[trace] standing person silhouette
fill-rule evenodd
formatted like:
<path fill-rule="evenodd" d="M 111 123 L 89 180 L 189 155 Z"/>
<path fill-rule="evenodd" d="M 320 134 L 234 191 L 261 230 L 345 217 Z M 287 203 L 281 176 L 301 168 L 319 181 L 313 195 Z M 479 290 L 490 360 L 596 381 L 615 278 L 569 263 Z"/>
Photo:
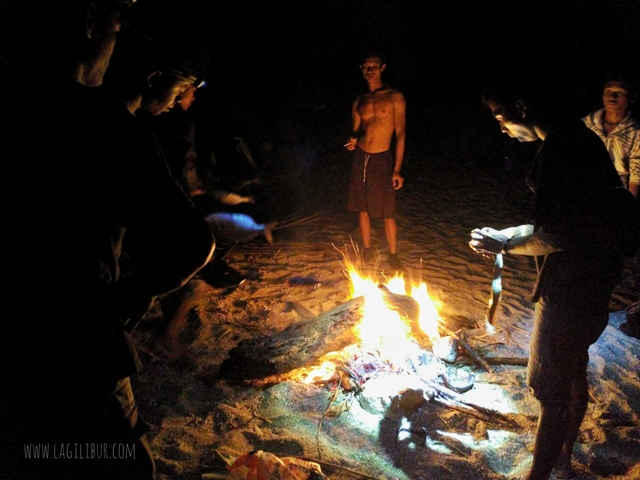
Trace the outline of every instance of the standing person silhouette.
<path fill-rule="evenodd" d="M 616 223 L 615 206 L 619 192 L 626 193 L 603 144 L 578 118 L 568 120 L 559 114 L 559 105 L 531 92 L 523 79 L 509 81 L 503 76 L 503 83 L 485 93 L 484 102 L 504 133 L 521 142 L 543 141 L 526 180 L 534 195 L 529 224 L 500 231 L 489 228 L 477 229 L 472 232 L 470 246 L 480 254 L 534 255 L 539 273 L 532 300 L 536 302 L 534 323 L 531 338 L 527 382 L 539 404 L 540 410 L 532 464 L 527 480 L 547 480 L 552 472 L 559 478 L 570 478 L 575 475 L 571 467 L 572 450 L 588 405 L 587 369 L 589 358 L 588 349 L 601 335 L 608 323 L 608 307 L 611 293 L 621 276 L 623 258 L 619 243 L 622 226 Z"/>
<path fill-rule="evenodd" d="M 17 94 L 3 99 L 3 111 L 15 112 L 8 123 L 2 116 L 0 155 L 11 162 L 2 162 L 0 211 L 4 226 L 0 234 L 0 312 L 7 321 L 0 337 L 0 478 L 147 480 L 155 478 L 155 467 L 129 379 L 141 366 L 130 334 L 156 296 L 182 286 L 209 260 L 213 249 L 212 233 L 154 152 L 155 144 L 123 106 L 110 104 L 101 94 L 101 86 L 111 60 L 125 10 L 134 0 L 45 0 L 24 7 L 36 17 L 27 37 L 36 47 L 32 55 L 8 59 L 11 66 L 21 65 L 25 70 L 2 69 L 4 73 L 19 71 L 26 77 L 18 86 L 10 75 L 3 75 L 2 85 Z M 122 253 L 131 238 L 136 245 L 135 268 L 122 268 Z M 21 181 L 27 171 L 28 189 Z"/>
<path fill-rule="evenodd" d="M 369 54 L 360 67 L 369 91 L 357 98 L 352 107 L 352 135 L 345 146 L 347 150 L 354 151 L 347 205 L 347 210 L 359 212 L 359 224 L 363 242 L 362 256 L 366 263 L 372 256 L 371 231 L 371 218 L 383 218 L 385 231 L 389 250 L 389 263 L 392 269 L 401 271 L 402 265 L 397 253 L 397 229 L 395 217 L 396 193 L 403 185 L 404 179 L 400 174 L 405 150 L 406 128 L 406 105 L 404 97 L 401 92 L 383 83 L 382 72 L 387 68 L 378 54 Z M 392 141 L 395 136 L 395 151 L 391 150 Z"/>

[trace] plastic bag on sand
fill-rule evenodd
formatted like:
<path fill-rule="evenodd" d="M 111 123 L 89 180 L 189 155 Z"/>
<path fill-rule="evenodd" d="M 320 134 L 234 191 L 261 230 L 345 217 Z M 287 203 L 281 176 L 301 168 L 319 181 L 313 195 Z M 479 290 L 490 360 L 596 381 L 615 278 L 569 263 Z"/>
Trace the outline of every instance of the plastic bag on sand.
<path fill-rule="evenodd" d="M 230 477 L 235 480 L 320 480 L 328 478 L 322 473 L 319 465 L 313 462 L 303 460 L 293 457 L 284 457 L 280 458 L 273 454 L 262 451 L 254 451 L 237 458 L 233 464 L 229 467 Z"/>

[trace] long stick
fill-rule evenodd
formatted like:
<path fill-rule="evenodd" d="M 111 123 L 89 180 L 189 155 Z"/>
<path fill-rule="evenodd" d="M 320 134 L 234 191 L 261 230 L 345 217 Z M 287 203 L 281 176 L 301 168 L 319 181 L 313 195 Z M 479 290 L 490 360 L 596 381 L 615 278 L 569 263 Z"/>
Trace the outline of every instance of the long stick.
<path fill-rule="evenodd" d="M 332 213 L 335 209 L 329 209 L 320 211 L 308 216 L 297 220 L 293 220 L 288 222 L 279 222 L 274 229 L 274 231 L 286 228 L 289 228 L 293 226 L 299 225 L 312 220 L 319 217 Z"/>
<path fill-rule="evenodd" d="M 528 358 L 518 357 L 483 357 L 483 360 L 490 365 L 505 365 L 524 366 L 528 366 Z M 461 363 L 471 363 L 474 361 L 469 361 L 465 358 L 460 359 Z"/>
<path fill-rule="evenodd" d="M 495 254 L 492 284 L 492 293 L 491 302 L 489 306 L 489 311 L 487 317 L 487 321 L 489 325 L 493 326 L 494 318 L 497 311 L 497 307 L 500 302 L 502 294 L 502 289 L 501 276 L 503 265 L 503 254 Z"/>
<path fill-rule="evenodd" d="M 444 388 L 435 383 L 426 381 L 425 383 L 435 392 L 435 397 L 429 402 L 457 410 L 486 421 L 497 423 L 514 428 L 518 427 L 517 423 L 498 411 L 468 402 L 460 395 L 454 392 Z"/>
<path fill-rule="evenodd" d="M 486 369 L 489 373 L 493 373 L 493 371 L 489 364 L 459 335 L 443 326 L 440 327 L 450 336 L 458 340 L 463 347 L 476 362 L 478 364 L 482 367 Z"/>
<path fill-rule="evenodd" d="M 318 464 L 326 468 L 339 470 L 344 472 L 350 475 L 358 477 L 365 479 L 377 480 L 377 477 L 370 476 L 356 471 L 339 465 L 308 457 L 294 456 L 294 457 L 304 461 L 313 462 Z"/>

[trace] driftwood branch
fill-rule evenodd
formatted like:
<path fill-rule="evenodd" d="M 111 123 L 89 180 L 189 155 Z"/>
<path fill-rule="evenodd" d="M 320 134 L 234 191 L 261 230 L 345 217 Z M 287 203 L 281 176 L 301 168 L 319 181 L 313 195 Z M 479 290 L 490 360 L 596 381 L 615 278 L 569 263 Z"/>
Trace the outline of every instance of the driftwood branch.
<path fill-rule="evenodd" d="M 450 330 L 445 327 L 441 327 L 448 335 L 456 339 L 459 343 L 478 365 L 486 369 L 489 373 L 493 373 L 493 370 L 483 357 L 476 352 L 461 336 Z"/>
<path fill-rule="evenodd" d="M 269 337 L 262 337 L 244 340 L 231 350 L 228 359 L 224 361 L 221 367 L 222 377 L 251 380 L 285 373 L 311 364 L 326 354 L 340 350 L 358 341 L 352 329 L 362 320 L 364 297 L 358 297 L 340 305 L 329 311 L 312 318 L 306 318 Z M 419 305 L 412 297 L 392 293 L 385 287 L 381 287 L 385 301 L 390 308 L 396 311 L 410 322 L 414 337 L 420 343 L 429 341 L 419 328 Z M 292 306 L 303 318 L 314 314 L 311 311 L 293 301 Z"/>
<path fill-rule="evenodd" d="M 338 306 L 331 310 L 311 319 L 304 319 L 271 336 L 248 339 L 242 341 L 230 351 L 229 357 L 221 366 L 221 375 L 228 378 L 245 379 L 256 379 L 284 373 L 311 364 L 328 353 L 340 350 L 358 341 L 352 329 L 360 322 L 362 316 L 361 309 L 364 303 L 364 297 L 358 297 Z"/>
<path fill-rule="evenodd" d="M 528 358 L 518 357 L 490 357 L 486 356 L 482 359 L 490 365 L 505 365 L 524 366 L 528 366 Z M 476 363 L 473 359 L 468 359 L 461 357 L 455 361 L 465 364 L 469 364 Z"/>
<path fill-rule="evenodd" d="M 480 419 L 484 421 L 496 423 L 513 428 L 519 428 L 518 424 L 503 414 L 495 410 L 480 406 L 467 401 L 460 395 L 434 382 L 425 382 L 434 394 L 433 398 L 429 401 L 433 403 L 460 411 Z"/>

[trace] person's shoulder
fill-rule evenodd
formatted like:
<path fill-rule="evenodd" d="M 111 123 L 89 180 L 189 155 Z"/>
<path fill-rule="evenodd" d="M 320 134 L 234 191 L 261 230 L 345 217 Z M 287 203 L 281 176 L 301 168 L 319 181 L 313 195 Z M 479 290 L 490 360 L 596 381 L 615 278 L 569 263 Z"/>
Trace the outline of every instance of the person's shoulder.
<path fill-rule="evenodd" d="M 632 130 L 636 130 L 640 131 L 640 120 L 638 116 L 634 115 L 634 112 L 629 112 L 623 121 L 623 127 L 625 127 L 625 129 Z"/>
<path fill-rule="evenodd" d="M 556 121 L 550 129 L 543 143 L 548 144 L 573 145 L 594 142 L 602 145 L 602 142 L 596 133 L 586 125 L 584 121 L 578 118 L 564 118 L 564 119 Z"/>
<path fill-rule="evenodd" d="M 396 88 L 388 85 L 385 85 L 385 89 L 389 98 L 394 102 L 404 102 L 405 98 L 402 92 Z"/>
<path fill-rule="evenodd" d="M 592 111 L 587 115 L 582 118 L 583 122 L 589 126 L 595 126 L 601 123 L 601 119 L 604 112 L 604 108 L 601 109 Z"/>

